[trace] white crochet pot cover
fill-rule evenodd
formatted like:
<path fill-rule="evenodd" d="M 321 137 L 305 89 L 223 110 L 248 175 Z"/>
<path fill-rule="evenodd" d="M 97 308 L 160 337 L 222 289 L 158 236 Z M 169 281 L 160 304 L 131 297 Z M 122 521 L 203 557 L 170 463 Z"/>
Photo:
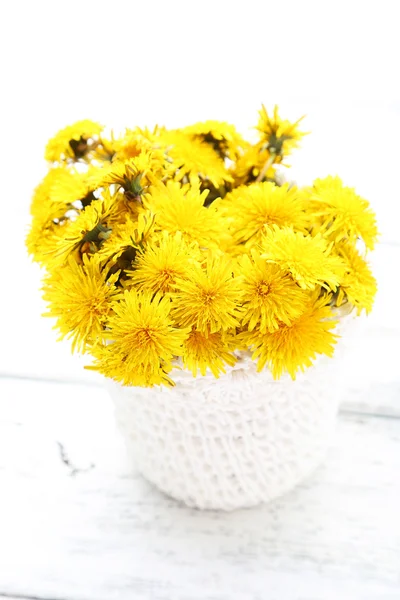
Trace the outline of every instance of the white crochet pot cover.
<path fill-rule="evenodd" d="M 193 378 L 190 372 L 174 370 L 172 375 L 177 384 L 175 388 L 141 388 L 125 387 L 110 381 L 109 388 L 114 400 L 117 422 L 125 438 L 131 459 L 142 474 L 164 492 L 191 507 L 230 510 L 266 502 L 290 490 L 314 470 L 324 457 L 334 429 L 340 393 L 340 373 L 343 363 L 336 350 L 335 359 L 321 358 L 316 365 L 292 381 L 288 376 L 275 381 L 267 370 L 257 374 L 255 365 L 248 356 L 242 356 L 238 363 L 217 380 L 211 375 Z"/>

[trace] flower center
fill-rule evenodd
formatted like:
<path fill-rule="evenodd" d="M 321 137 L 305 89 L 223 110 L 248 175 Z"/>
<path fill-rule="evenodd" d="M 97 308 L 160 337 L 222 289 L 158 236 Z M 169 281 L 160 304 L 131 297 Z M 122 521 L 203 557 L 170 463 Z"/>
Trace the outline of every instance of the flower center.
<path fill-rule="evenodd" d="M 202 300 L 203 304 L 208 306 L 214 302 L 215 298 L 215 294 L 214 294 L 210 292 L 203 291 L 202 296 Z"/>
<path fill-rule="evenodd" d="M 271 287 L 270 284 L 264 281 L 262 281 L 257 284 L 257 286 L 256 291 L 257 295 L 264 297 L 268 295 L 271 291 Z"/>
<path fill-rule="evenodd" d="M 138 334 L 138 345 L 141 346 L 148 346 L 154 342 L 154 332 L 148 327 L 144 327 Z"/>

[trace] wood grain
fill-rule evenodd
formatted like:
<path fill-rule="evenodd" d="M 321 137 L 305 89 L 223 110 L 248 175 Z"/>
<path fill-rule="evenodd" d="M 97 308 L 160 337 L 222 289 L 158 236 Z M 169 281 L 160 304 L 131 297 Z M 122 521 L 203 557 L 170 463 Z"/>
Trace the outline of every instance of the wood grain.
<path fill-rule="evenodd" d="M 101 388 L 10 381 L 2 380 L 0 390 L 0 594 L 57 599 L 132 600 L 338 600 L 398 599 L 400 595 L 400 522 L 398 518 L 400 491 L 400 419 L 349 413 L 341 413 L 336 439 L 326 462 L 307 483 L 282 499 L 264 507 L 227 514 L 203 513 L 187 509 L 157 492 L 126 464 L 123 446 L 113 423 L 111 402 Z"/>

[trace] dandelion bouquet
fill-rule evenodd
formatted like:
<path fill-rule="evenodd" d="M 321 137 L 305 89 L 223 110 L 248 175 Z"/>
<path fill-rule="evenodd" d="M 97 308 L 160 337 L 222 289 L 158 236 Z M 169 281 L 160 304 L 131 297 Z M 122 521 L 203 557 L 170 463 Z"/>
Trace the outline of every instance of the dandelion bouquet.
<path fill-rule="evenodd" d="M 73 350 L 93 355 L 93 367 L 108 377 L 129 386 L 173 385 L 176 370 L 187 369 L 195 376 L 209 371 L 216 377 L 235 364 L 240 352 L 250 352 L 258 370 L 269 369 L 276 379 L 286 372 L 293 377 L 311 365 L 318 354 L 332 355 L 336 339 L 335 331 L 337 307 L 345 306 L 349 311 L 370 311 L 377 286 L 365 258 L 366 251 L 372 249 L 377 237 L 376 221 L 368 202 L 334 176 L 318 179 L 309 187 L 300 188 L 284 181 L 282 167 L 303 136 L 300 121 L 292 123 L 280 117 L 277 108 L 270 114 L 263 106 L 259 116 L 256 142 L 246 141 L 232 125 L 212 120 L 180 129 L 127 129 L 121 137 L 109 134 L 98 124 L 86 119 L 64 129 L 48 142 L 44 156 L 49 161 L 49 171 L 35 191 L 32 203 L 32 224 L 26 241 L 30 254 L 45 268 L 44 295 L 62 337 L 71 338 Z"/>

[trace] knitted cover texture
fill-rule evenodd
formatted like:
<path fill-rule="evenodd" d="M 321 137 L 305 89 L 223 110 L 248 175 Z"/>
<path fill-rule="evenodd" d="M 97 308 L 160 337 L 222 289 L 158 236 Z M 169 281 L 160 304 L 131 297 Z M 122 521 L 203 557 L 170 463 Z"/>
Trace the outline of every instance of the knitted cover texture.
<path fill-rule="evenodd" d="M 125 387 L 110 381 L 108 387 L 113 397 L 118 425 L 125 439 L 130 460 L 142 474 L 164 492 L 191 507 L 228 510 L 255 505 L 272 500 L 294 487 L 316 468 L 325 455 L 334 429 L 341 388 L 340 383 L 343 372 L 343 354 L 340 340 L 334 358 L 320 357 L 314 365 L 292 381 L 288 375 L 275 382 L 267 369 L 258 374 L 249 354 L 241 354 L 237 364 L 218 379 L 210 375 L 193 378 L 190 372 L 174 370 L 173 376 L 177 384 L 174 388 L 141 388 Z"/>

